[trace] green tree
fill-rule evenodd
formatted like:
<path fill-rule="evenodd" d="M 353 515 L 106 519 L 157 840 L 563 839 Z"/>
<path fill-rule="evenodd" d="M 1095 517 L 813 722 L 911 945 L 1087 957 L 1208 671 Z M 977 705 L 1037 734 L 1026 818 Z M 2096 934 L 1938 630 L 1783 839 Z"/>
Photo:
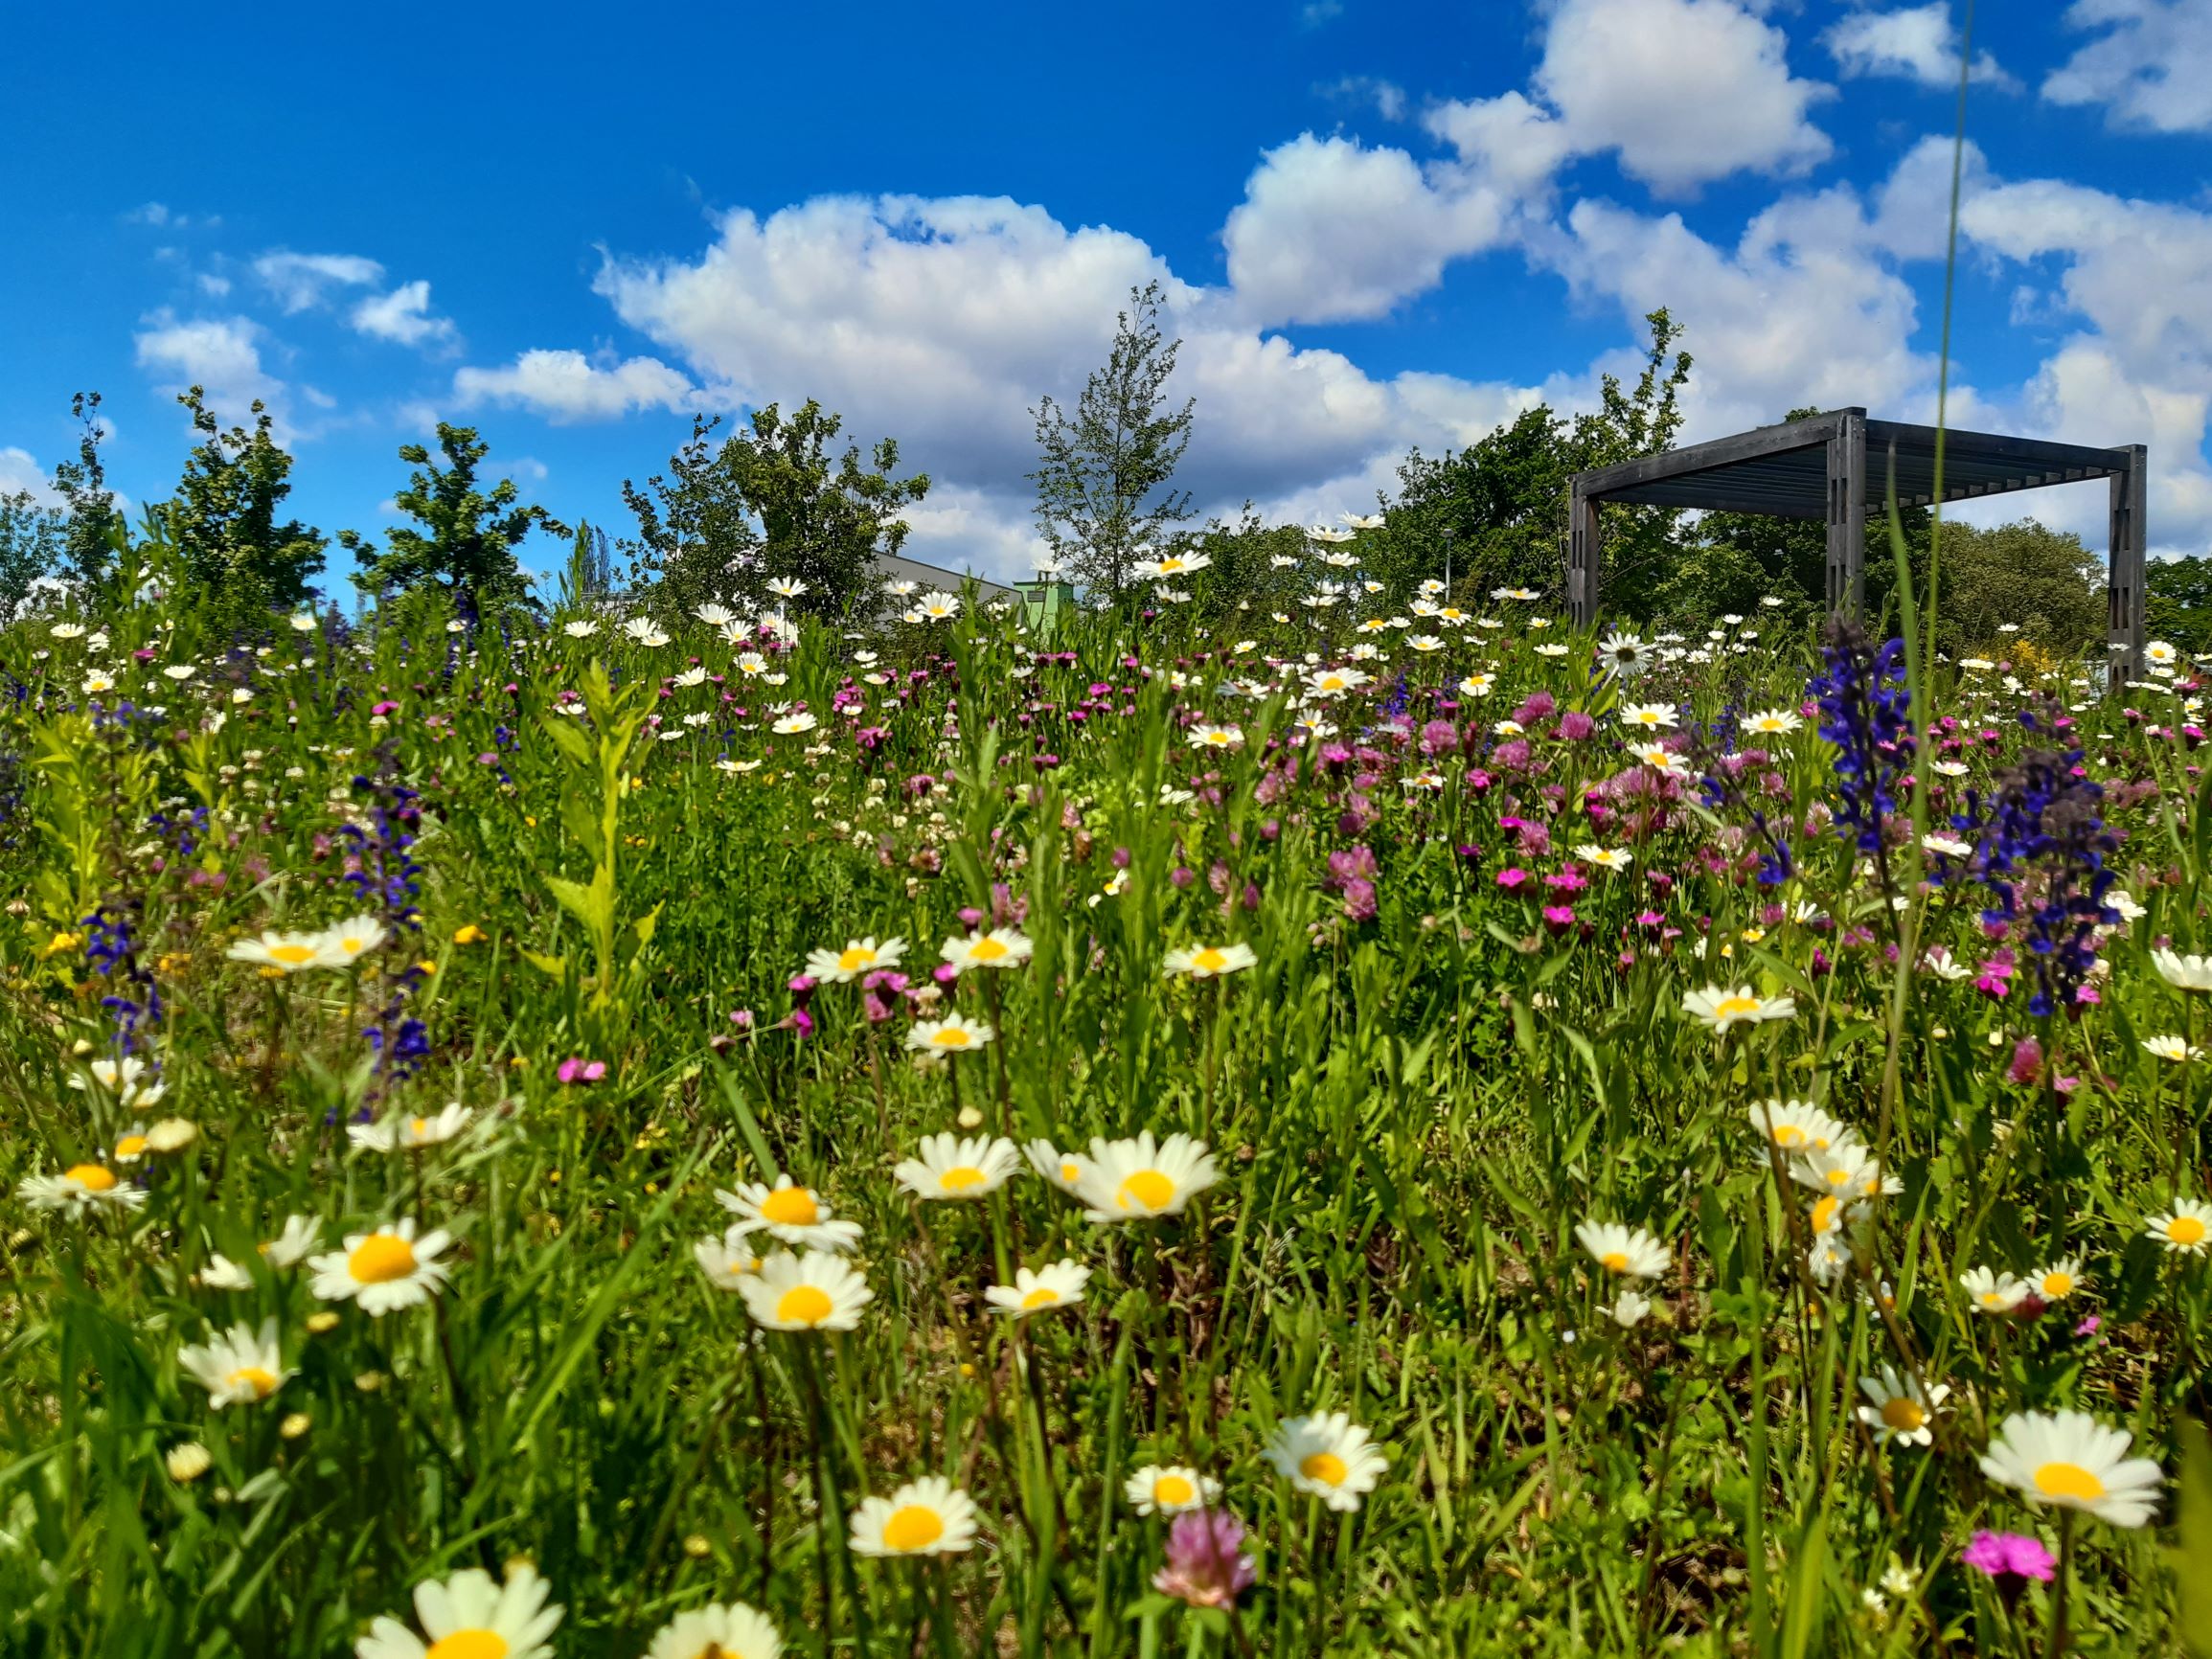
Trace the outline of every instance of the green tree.
<path fill-rule="evenodd" d="M 107 489 L 101 446 L 107 433 L 100 415 L 101 393 L 77 393 L 72 401 L 72 416 L 80 425 L 77 459 L 56 466 L 53 486 L 64 500 L 67 524 L 60 562 L 63 575 L 87 586 L 96 584 L 107 574 L 113 556 L 113 539 L 124 532 L 124 520 L 114 493 Z"/>
<path fill-rule="evenodd" d="M 2072 657 L 2103 642 L 2108 625 L 2104 559 L 2072 533 L 2052 530 L 2030 518 L 1989 529 L 1948 524 L 1941 531 L 1937 648 L 1954 654 L 1975 651 L 2001 653 L 2011 640 L 2023 639 L 2057 656 Z"/>
<path fill-rule="evenodd" d="M 1294 525 L 1266 526 L 1248 501 L 1235 523 L 1215 517 L 1200 531 L 1183 539 L 1182 552 L 1204 556 L 1210 563 L 1192 580 L 1175 584 L 1191 591 L 1202 614 L 1226 620 L 1243 611 L 1264 612 L 1293 607 L 1308 580 L 1300 571 L 1309 550 L 1305 531 Z"/>
<path fill-rule="evenodd" d="M 1106 364 L 1090 375 L 1073 416 L 1047 395 L 1032 412 L 1040 462 L 1030 477 L 1037 487 L 1036 517 L 1040 534 L 1070 577 L 1117 599 L 1127 591 L 1146 545 L 1165 546 L 1175 527 L 1193 516 L 1190 494 L 1173 489 L 1173 477 L 1190 441 L 1196 399 L 1176 410 L 1168 405 L 1166 388 L 1175 364 L 1180 342 L 1167 339 L 1159 323 L 1165 289 L 1156 279 L 1132 292 L 1129 308 L 1120 313 Z"/>
<path fill-rule="evenodd" d="M 2212 652 L 2212 556 L 2191 556 L 2149 561 L 2146 573 L 2146 608 L 2150 637 L 2164 639 L 2195 656 Z"/>
<path fill-rule="evenodd" d="M 507 478 L 486 489 L 479 487 L 477 468 L 490 450 L 475 429 L 441 422 L 436 433 L 445 465 L 435 463 L 423 444 L 402 444 L 398 456 L 415 468 L 408 487 L 396 496 L 397 508 L 421 527 L 393 529 L 381 552 L 356 532 L 342 531 L 337 537 L 363 568 L 352 576 L 355 585 L 382 600 L 434 585 L 481 612 L 506 604 L 528 603 L 528 581 L 513 552 L 535 527 L 561 536 L 569 531 L 542 506 L 520 503 L 518 486 Z"/>
<path fill-rule="evenodd" d="M 709 441 L 718 421 L 696 418 L 692 437 L 672 458 L 667 473 L 650 478 L 642 490 L 626 479 L 622 494 L 638 520 L 641 565 L 656 577 L 663 604 L 685 613 L 707 600 L 762 599 L 766 581 L 780 578 L 805 583 L 805 592 L 787 606 L 829 619 L 860 620 L 878 602 L 878 560 L 899 551 L 910 531 L 900 513 L 925 496 L 930 481 L 924 473 L 898 479 L 899 444 L 882 439 L 865 459 L 855 443 L 834 451 L 843 419 L 810 398 L 787 418 L 775 403 L 760 410 L 718 447 Z"/>
<path fill-rule="evenodd" d="M 255 427 L 223 430 L 196 384 L 178 397 L 203 441 L 190 452 L 174 497 L 158 509 L 167 532 L 193 581 L 194 597 L 238 618 L 273 607 L 295 608 L 308 598 L 308 580 L 323 568 L 328 538 L 309 525 L 277 516 L 290 491 L 291 455 L 274 440 L 272 418 L 258 399 L 251 406 Z"/>
<path fill-rule="evenodd" d="M 1662 307 L 1645 318 L 1650 331 L 1644 365 L 1631 390 L 1611 374 L 1602 376 L 1598 408 L 1568 420 L 1542 403 L 1529 409 L 1463 450 L 1433 458 L 1415 450 L 1399 470 L 1400 490 L 1369 559 L 1371 570 L 1402 593 L 1415 580 L 1445 576 L 1448 557 L 1455 597 L 1478 594 L 1497 585 L 1541 589 L 1562 586 L 1569 488 L 1574 473 L 1671 448 L 1682 421 L 1678 397 L 1693 365 L 1689 352 L 1675 350 L 1682 330 Z M 1648 615 L 1654 590 L 1673 567 L 1678 514 L 1666 509 L 1610 508 L 1606 516 L 1606 602 L 1608 608 L 1634 616 Z"/>
<path fill-rule="evenodd" d="M 28 491 L 0 495 L 0 625 L 14 616 L 36 580 L 51 574 L 60 563 L 66 544 L 68 524 L 65 514 L 41 506 Z"/>

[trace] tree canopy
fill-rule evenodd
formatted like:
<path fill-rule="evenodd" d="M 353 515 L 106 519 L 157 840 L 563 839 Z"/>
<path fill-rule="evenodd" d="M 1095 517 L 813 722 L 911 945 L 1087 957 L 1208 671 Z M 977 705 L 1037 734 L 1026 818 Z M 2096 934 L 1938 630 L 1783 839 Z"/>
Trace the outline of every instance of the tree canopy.
<path fill-rule="evenodd" d="M 1174 476 L 1191 439 L 1196 399 L 1175 410 L 1168 401 L 1166 387 L 1175 366 L 1180 342 L 1167 338 L 1160 323 L 1165 290 L 1157 280 L 1132 290 L 1129 307 L 1120 313 L 1106 364 L 1090 375 L 1073 415 L 1047 395 L 1033 411 L 1039 460 L 1031 477 L 1037 488 L 1036 517 L 1038 533 L 1066 575 L 1114 598 L 1129 590 L 1146 547 L 1160 547 L 1193 513 L 1191 494 L 1173 487 Z"/>
<path fill-rule="evenodd" d="M 254 427 L 222 429 L 196 384 L 178 397 L 202 440 L 189 454 L 174 496 L 158 510 L 194 586 L 194 599 L 239 618 L 273 606 L 295 607 L 308 598 L 308 580 L 323 568 L 328 537 L 295 518 L 280 520 L 279 513 L 289 493 L 293 458 L 274 438 L 272 418 L 258 399 L 251 406 Z"/>
<path fill-rule="evenodd" d="M 787 605 L 829 619 L 863 618 L 877 602 L 877 563 L 901 549 L 910 530 L 901 512 L 925 497 L 930 481 L 924 473 L 898 479 L 899 445 L 885 437 L 865 460 L 856 443 L 833 450 L 843 419 L 810 399 L 787 416 L 776 403 L 752 412 L 745 426 L 718 444 L 711 441 L 719 418 L 696 417 L 691 437 L 642 489 L 626 479 L 622 495 L 638 521 L 639 536 L 632 545 L 644 573 L 657 578 L 662 602 L 687 612 L 705 602 L 759 601 L 773 579 L 801 582 L 806 590 Z"/>
<path fill-rule="evenodd" d="M 486 489 L 479 487 L 477 468 L 490 450 L 475 428 L 439 422 L 436 435 L 445 465 L 435 463 L 425 445 L 410 443 L 399 447 L 399 458 L 415 467 L 408 486 L 394 498 L 398 510 L 421 527 L 393 529 L 381 552 L 355 531 L 341 532 L 338 538 L 362 567 L 352 579 L 357 586 L 382 599 L 435 585 L 480 610 L 527 601 L 528 581 L 513 552 L 535 527 L 564 536 L 568 530 L 541 506 L 521 503 L 518 486 L 507 478 Z"/>

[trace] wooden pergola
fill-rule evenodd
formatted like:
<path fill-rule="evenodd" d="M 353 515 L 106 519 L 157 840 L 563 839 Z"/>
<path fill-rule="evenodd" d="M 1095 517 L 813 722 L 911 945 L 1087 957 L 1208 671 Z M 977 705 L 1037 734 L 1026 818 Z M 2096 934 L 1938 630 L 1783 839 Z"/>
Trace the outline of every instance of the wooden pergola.
<path fill-rule="evenodd" d="M 1863 553 L 1868 508 L 1884 513 L 1893 482 L 1900 508 L 1935 505 L 1938 428 L 1868 419 L 1865 409 L 1854 406 L 1577 474 L 1571 482 L 1568 596 L 1573 620 L 1585 626 L 1597 620 L 1601 588 L 1600 508 L 1608 502 L 1824 520 L 1827 534 L 1827 602 L 1832 612 L 1859 613 L 1864 604 Z M 2126 679 L 2143 672 L 2146 446 L 2095 448 L 2018 437 L 1948 430 L 1942 438 L 1942 501 L 1950 502 L 2100 477 L 2109 480 L 2109 638 L 2112 667 Z"/>

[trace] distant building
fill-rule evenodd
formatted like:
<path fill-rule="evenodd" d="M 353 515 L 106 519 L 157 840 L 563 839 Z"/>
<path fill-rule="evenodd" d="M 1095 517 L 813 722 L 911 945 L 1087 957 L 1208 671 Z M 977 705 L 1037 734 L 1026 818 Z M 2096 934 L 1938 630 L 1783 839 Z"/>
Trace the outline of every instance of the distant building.
<path fill-rule="evenodd" d="M 984 602 L 1005 601 L 1022 603 L 1027 621 L 1035 625 L 1048 620 L 1074 603 L 1076 590 L 1069 582 L 1041 579 L 1007 583 L 929 564 L 901 556 L 887 555 L 878 557 L 876 570 L 879 582 L 913 581 L 919 591 L 938 590 L 957 595 L 972 580 Z"/>

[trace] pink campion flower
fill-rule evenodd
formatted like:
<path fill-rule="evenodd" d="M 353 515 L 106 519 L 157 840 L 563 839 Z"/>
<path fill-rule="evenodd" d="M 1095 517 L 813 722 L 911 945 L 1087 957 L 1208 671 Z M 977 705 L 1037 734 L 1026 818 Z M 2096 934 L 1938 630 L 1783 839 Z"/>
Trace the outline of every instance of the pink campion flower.
<path fill-rule="evenodd" d="M 1528 873 L 1516 867 L 1511 867 L 1498 873 L 1494 880 L 1498 886 L 1510 892 L 1516 891 L 1528 880 Z"/>
<path fill-rule="evenodd" d="M 2009 1609 L 2031 1579 L 2051 1583 L 2055 1576 L 2056 1561 L 2045 1546 L 2035 1536 L 1980 1530 L 1961 1553 L 1961 1563 L 1987 1576 Z"/>
<path fill-rule="evenodd" d="M 1241 1548 L 1246 1532 L 1243 1523 L 1232 1513 L 1219 1510 L 1200 1510 L 1184 1512 L 1174 1519 L 1166 1547 L 1164 1566 L 1153 1577 L 1155 1590 L 1197 1607 L 1230 1608 L 1257 1580 L 1256 1563 Z"/>
<path fill-rule="evenodd" d="M 557 1071 L 559 1080 L 564 1084 L 583 1084 L 594 1083 L 604 1079 L 607 1070 L 606 1062 L 600 1060 L 589 1060 L 573 1057 L 561 1062 Z"/>
<path fill-rule="evenodd" d="M 750 1032 L 754 1029 L 756 1017 L 752 1010 L 744 1007 L 731 1011 L 728 1017 L 732 1026 L 741 1032 Z"/>
<path fill-rule="evenodd" d="M 2072 1334 L 2078 1337 L 2094 1336 L 2101 1328 L 2101 1316 L 2092 1314 L 2084 1318 L 2074 1329 Z"/>
<path fill-rule="evenodd" d="M 1542 908 L 1541 915 L 1547 929 L 1556 934 L 1564 933 L 1574 926 L 1576 919 L 1575 912 L 1571 905 L 1547 905 Z"/>

